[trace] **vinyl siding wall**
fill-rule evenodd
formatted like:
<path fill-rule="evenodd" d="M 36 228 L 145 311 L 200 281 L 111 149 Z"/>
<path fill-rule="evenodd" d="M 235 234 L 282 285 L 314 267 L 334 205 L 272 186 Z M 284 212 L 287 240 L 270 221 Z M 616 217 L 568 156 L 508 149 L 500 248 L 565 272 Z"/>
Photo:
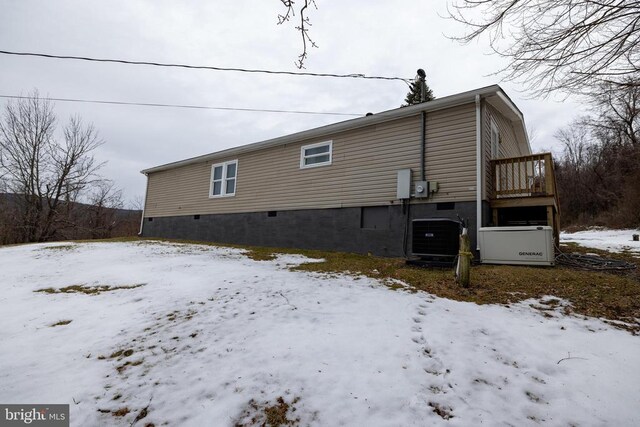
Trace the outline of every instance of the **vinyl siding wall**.
<path fill-rule="evenodd" d="M 335 134 L 322 138 L 302 141 L 241 154 L 235 157 L 226 157 L 149 174 L 145 211 L 145 217 L 250 212 L 282 210 L 370 206 L 396 203 L 396 174 L 399 169 L 412 168 L 414 181 L 419 179 L 420 158 L 420 114 L 368 127 Z M 439 181 L 440 191 L 428 201 L 475 201 L 475 104 L 466 105 L 427 113 L 427 134 L 426 163 L 427 179 Z M 236 195 L 232 197 L 209 198 L 211 164 L 236 159 L 238 163 Z M 300 170 L 300 156 L 301 146 L 329 140 L 333 141 L 332 165 Z"/>
<path fill-rule="evenodd" d="M 490 196 L 493 190 L 493 184 L 491 181 L 491 166 L 490 162 L 491 158 L 491 123 L 494 122 L 500 133 L 499 158 L 504 158 L 521 156 L 530 154 L 522 151 L 521 146 L 518 142 L 513 126 L 510 120 L 508 119 L 493 107 L 485 102 L 483 105 L 483 122 L 482 126 L 483 140 L 484 173 L 486 178 L 484 179 L 485 185 L 483 191 L 483 199 L 487 200 Z"/>

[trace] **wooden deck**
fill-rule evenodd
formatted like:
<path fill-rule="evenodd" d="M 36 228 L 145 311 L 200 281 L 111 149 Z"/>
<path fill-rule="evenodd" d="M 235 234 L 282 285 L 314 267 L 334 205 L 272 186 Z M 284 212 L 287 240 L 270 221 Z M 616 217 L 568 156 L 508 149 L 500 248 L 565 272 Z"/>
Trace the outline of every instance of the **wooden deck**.
<path fill-rule="evenodd" d="M 524 220 L 527 221 L 527 212 L 531 211 L 531 220 L 540 221 L 540 210 L 544 208 L 546 212 L 546 224 L 553 227 L 556 245 L 559 241 L 560 210 L 553 161 L 551 153 L 541 153 L 532 155 L 509 158 L 503 158 L 491 160 L 491 166 L 492 176 L 489 191 L 490 203 L 493 215 L 493 222 L 495 226 L 508 225 L 503 218 L 510 208 L 520 208 L 520 215 L 525 212 Z"/>

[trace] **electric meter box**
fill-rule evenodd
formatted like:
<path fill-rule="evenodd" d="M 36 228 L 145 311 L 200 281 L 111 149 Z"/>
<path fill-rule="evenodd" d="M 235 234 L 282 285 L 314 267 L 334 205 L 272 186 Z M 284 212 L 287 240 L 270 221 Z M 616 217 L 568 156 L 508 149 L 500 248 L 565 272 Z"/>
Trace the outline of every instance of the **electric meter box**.
<path fill-rule="evenodd" d="M 427 181 L 416 181 L 414 185 L 414 197 L 419 198 L 425 198 L 429 196 L 429 192 L 428 183 Z"/>

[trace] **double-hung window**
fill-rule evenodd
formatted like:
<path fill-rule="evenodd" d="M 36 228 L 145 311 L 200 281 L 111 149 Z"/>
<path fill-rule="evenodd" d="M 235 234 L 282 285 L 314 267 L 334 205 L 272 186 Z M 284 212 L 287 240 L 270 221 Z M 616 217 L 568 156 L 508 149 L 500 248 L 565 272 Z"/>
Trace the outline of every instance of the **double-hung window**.
<path fill-rule="evenodd" d="M 301 149 L 300 168 L 306 168 L 330 165 L 332 161 L 332 141 L 326 141 L 324 142 L 302 146 Z"/>
<path fill-rule="evenodd" d="M 209 197 L 217 197 L 234 196 L 236 189 L 237 171 L 238 161 L 236 160 L 225 162 L 212 165 Z"/>

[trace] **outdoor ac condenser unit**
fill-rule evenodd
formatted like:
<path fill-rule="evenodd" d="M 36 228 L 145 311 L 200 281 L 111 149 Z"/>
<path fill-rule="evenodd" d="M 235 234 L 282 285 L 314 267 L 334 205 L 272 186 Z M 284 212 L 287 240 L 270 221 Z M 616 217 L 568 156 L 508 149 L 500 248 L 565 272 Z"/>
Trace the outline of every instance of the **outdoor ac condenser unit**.
<path fill-rule="evenodd" d="M 455 220 L 440 218 L 430 218 L 428 219 L 416 219 L 412 221 L 412 255 L 422 257 L 454 258 L 457 254 L 459 249 L 460 222 Z"/>
<path fill-rule="evenodd" d="M 492 227 L 480 228 L 479 233 L 480 254 L 482 263 L 495 264 L 532 265 L 550 266 L 554 264 L 554 244 L 552 226 L 520 226 L 518 227 Z"/>

